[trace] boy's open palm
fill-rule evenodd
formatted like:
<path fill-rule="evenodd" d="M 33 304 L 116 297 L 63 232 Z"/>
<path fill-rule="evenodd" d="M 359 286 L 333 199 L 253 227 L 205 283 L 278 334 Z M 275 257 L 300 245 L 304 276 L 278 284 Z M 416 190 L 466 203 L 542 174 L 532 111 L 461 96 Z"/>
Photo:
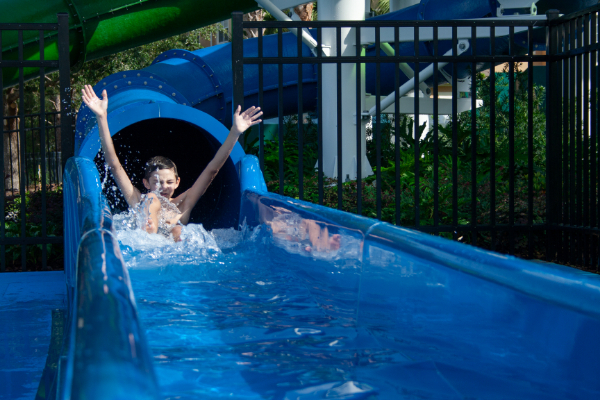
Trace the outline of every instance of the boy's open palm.
<path fill-rule="evenodd" d="M 82 100 L 90 109 L 95 115 L 99 115 L 106 114 L 108 105 L 108 98 L 106 90 L 103 90 L 102 95 L 103 96 L 102 100 L 98 98 L 93 89 L 90 85 L 85 85 L 82 91 Z"/>
<path fill-rule="evenodd" d="M 260 116 L 263 114 L 259 107 L 255 107 L 253 106 L 241 113 L 241 106 L 238 106 L 233 116 L 233 124 L 232 128 L 237 130 L 240 135 L 242 133 L 252 126 L 261 122 Z"/>

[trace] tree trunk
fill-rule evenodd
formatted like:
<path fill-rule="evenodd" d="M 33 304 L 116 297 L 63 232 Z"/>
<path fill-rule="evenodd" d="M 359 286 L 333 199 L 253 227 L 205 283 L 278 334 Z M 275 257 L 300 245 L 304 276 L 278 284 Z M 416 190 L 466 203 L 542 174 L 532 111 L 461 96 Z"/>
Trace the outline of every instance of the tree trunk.
<path fill-rule="evenodd" d="M 313 3 L 311 2 L 312 3 L 308 3 L 296 6 L 293 11 L 299 16 L 302 21 L 312 21 L 313 7 Z"/>
<path fill-rule="evenodd" d="M 17 101 L 19 97 L 18 91 L 14 88 L 10 88 L 3 93 L 4 99 L 3 119 L 4 135 L 4 152 L 3 157 L 5 189 L 13 192 L 19 190 L 20 174 L 19 166 L 20 162 L 18 122 L 18 105 Z"/>
<path fill-rule="evenodd" d="M 56 112 L 58 112 L 54 121 L 55 132 L 56 138 L 56 147 L 55 151 L 61 151 L 61 112 L 60 114 L 61 108 L 60 95 L 58 94 L 54 96 L 54 100 L 51 101 L 54 106 Z"/>
<path fill-rule="evenodd" d="M 260 9 L 246 14 L 244 14 L 243 19 L 245 21 L 262 21 L 263 19 L 263 11 L 264 10 Z M 244 31 L 245 33 L 247 38 L 254 38 L 258 37 L 258 29 L 256 28 L 245 28 Z M 264 34 L 264 29 L 263 32 Z"/>

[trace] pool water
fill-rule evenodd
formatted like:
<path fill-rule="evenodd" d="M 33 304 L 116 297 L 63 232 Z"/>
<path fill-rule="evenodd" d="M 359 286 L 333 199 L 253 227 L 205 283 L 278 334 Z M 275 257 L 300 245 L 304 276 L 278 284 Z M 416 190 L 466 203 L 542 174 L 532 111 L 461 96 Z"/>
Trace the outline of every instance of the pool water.
<path fill-rule="evenodd" d="M 350 399 L 375 398 L 382 388 L 387 388 L 391 382 L 360 381 L 355 371 L 359 368 L 376 369 L 378 363 L 388 363 L 401 355 L 382 349 L 372 341 L 361 339 L 363 333 L 356 329 L 356 288 L 316 286 L 313 278 L 301 272 L 307 264 L 331 263 L 346 271 L 358 268 L 358 261 L 339 256 L 351 254 L 349 239 L 343 252 L 330 252 L 323 257 L 313 254 L 291 257 L 288 251 L 266 244 L 270 236 L 258 234 L 242 243 L 234 232 L 215 232 L 215 236 L 224 250 L 209 253 L 198 251 L 194 257 L 176 250 L 166 258 L 176 262 L 164 262 L 164 247 L 142 252 L 124 244 L 122 248 L 128 266 L 139 311 L 155 361 L 155 370 L 164 398 L 308 399 L 315 398 Z"/>
<path fill-rule="evenodd" d="M 550 309 L 535 299 L 533 307 L 538 318 L 523 311 L 530 300 L 523 294 L 508 292 L 503 287 L 452 271 L 440 270 L 422 260 L 369 248 L 369 260 L 363 265 L 361 234 L 343 228 L 335 231 L 340 247 L 311 246 L 293 235 L 299 225 L 290 220 L 285 231 L 275 225 L 258 227 L 254 231 L 218 230 L 207 232 L 200 226 L 186 226 L 179 244 L 157 235 L 127 229 L 117 232 L 129 271 L 138 309 L 154 359 L 155 370 L 163 399 L 172 399 L 470 399 L 545 399 L 590 398 L 594 385 L 578 378 L 579 373 L 565 371 L 552 358 L 555 351 L 568 353 L 567 337 L 549 330 L 539 337 L 539 322 L 555 320 L 572 325 L 576 314 L 566 309 Z M 391 290 L 399 295 L 387 302 L 373 302 Z M 477 300 L 487 296 L 498 300 L 489 307 Z M 405 284 L 398 285 L 391 274 L 403 274 Z M 470 293 L 455 284 L 455 280 L 467 281 Z M 507 297 L 511 308 L 493 308 Z M 390 265 L 373 276 L 375 264 Z M 380 289 L 370 281 L 376 278 Z M 538 343 L 547 343 L 547 350 Z"/>

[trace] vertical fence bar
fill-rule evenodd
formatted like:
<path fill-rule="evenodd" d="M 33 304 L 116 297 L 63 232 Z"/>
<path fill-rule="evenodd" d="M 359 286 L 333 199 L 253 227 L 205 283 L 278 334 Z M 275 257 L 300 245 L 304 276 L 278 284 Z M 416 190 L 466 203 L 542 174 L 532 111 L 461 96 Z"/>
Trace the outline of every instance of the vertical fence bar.
<path fill-rule="evenodd" d="M 559 63 L 554 59 L 558 45 L 558 29 L 553 22 L 558 16 L 558 10 L 551 10 L 546 13 L 547 18 L 546 43 L 547 52 L 546 59 L 546 89 L 547 93 L 546 104 L 546 174 L 546 230 L 547 234 L 546 243 L 546 261 L 555 261 L 557 253 L 561 254 L 559 247 L 561 243 L 560 237 L 557 237 L 556 225 L 561 216 L 556 214 L 561 212 L 560 193 L 562 189 L 554 183 L 561 178 L 560 161 L 562 155 L 560 151 L 560 129 L 557 124 L 560 120 L 558 115 L 561 110 L 561 104 L 555 100 L 560 99 L 560 81 L 562 74 L 558 67 Z"/>
<path fill-rule="evenodd" d="M 562 217 L 560 221 L 563 225 L 570 225 L 570 200 L 571 202 L 570 187 L 571 177 L 569 171 L 570 160 L 569 155 L 570 155 L 569 122 L 569 79 L 570 61 L 567 55 L 562 57 L 562 64 L 563 80 L 561 85 L 562 89 L 562 99 L 568 99 L 563 101 L 562 112 L 562 128 L 563 170 L 562 178 L 563 182 L 562 199 L 563 208 Z M 570 233 L 565 230 L 561 232 L 562 242 L 563 263 L 568 262 L 570 251 L 570 240 L 569 242 Z M 561 25 L 561 34 L 562 52 L 566 54 L 569 49 L 569 44 L 568 39 L 570 35 L 568 22 Z"/>
<path fill-rule="evenodd" d="M 600 59 L 598 49 L 592 53 L 592 86 L 594 93 L 592 97 L 593 101 L 591 106 L 592 110 L 591 124 L 592 124 L 594 142 L 593 146 L 594 158 L 594 163 L 593 165 L 595 190 L 593 191 L 594 195 L 592 205 L 593 214 L 592 218 L 595 228 L 600 227 L 600 200 L 599 196 L 600 186 L 599 182 L 600 178 L 598 174 L 600 170 L 600 123 L 598 113 L 598 106 L 599 84 L 600 80 L 599 75 L 600 69 L 598 66 Z M 592 17 L 592 36 L 596 42 L 598 41 L 600 13 L 593 12 Z M 600 272 L 600 257 L 597 250 L 600 249 L 600 234 L 595 240 L 595 245 L 593 246 L 596 263 L 596 272 Z"/>
<path fill-rule="evenodd" d="M 476 102 L 477 98 L 477 83 L 476 64 L 474 61 L 471 65 L 471 88 L 470 92 L 471 102 L 471 225 L 472 229 L 471 236 L 471 244 L 477 246 L 478 227 L 477 214 L 477 117 L 477 106 Z M 476 26 L 471 26 L 471 54 L 476 55 L 477 53 L 477 47 Z"/>
<path fill-rule="evenodd" d="M 282 61 L 283 53 L 283 35 L 282 37 L 283 27 L 278 27 L 277 36 L 278 34 L 277 42 L 278 50 L 277 54 L 279 59 L 278 62 L 278 126 L 279 170 L 279 194 L 284 195 L 285 176 L 284 175 L 284 135 L 283 128 L 284 130 L 283 89 L 283 59 Z"/>
<path fill-rule="evenodd" d="M 322 64 L 320 61 L 317 65 L 317 107 L 318 129 L 317 135 L 318 137 L 318 169 L 317 173 L 318 177 L 318 201 L 319 205 L 323 205 L 323 113 L 322 111 L 323 105 L 322 101 L 323 97 L 322 92 L 323 81 Z M 317 58 L 321 61 L 323 57 L 322 38 L 323 40 L 322 29 L 319 25 L 317 29 L 317 41 L 318 45 L 317 50 Z"/>
<path fill-rule="evenodd" d="M 401 197 L 400 152 L 400 137 L 399 132 L 400 126 L 400 113 L 399 106 L 400 100 L 399 93 L 399 89 L 395 89 L 394 112 L 394 133 L 395 141 L 394 145 L 395 157 L 394 155 L 395 163 L 395 221 L 396 225 L 401 225 Z M 394 88 L 400 88 L 400 75 L 399 64 L 397 61 L 394 65 Z M 399 54 L 399 28 L 395 26 L 394 31 L 395 42 L 394 45 L 394 53 L 397 57 Z"/>
<path fill-rule="evenodd" d="M 2 194 L 0 201 L 0 210 L 2 214 L 0 225 L 0 240 L 2 241 L 0 244 L 0 272 L 5 272 L 6 268 L 6 247 L 4 241 L 6 234 L 5 203 L 6 188 L 5 185 L 5 179 L 0 179 L 0 191 Z M 5 136 L 4 127 L 5 117 L 2 111 L 2 115 L 0 129 L 0 154 L 4 155 L 4 134 Z M 4 97 L 3 74 L 3 70 L 0 66 L 0 110 L 5 110 L 4 109 Z M 6 172 L 4 169 L 4 159 L 0 166 L 0 176 L 6 176 Z M 2 41 L 3 31 L 0 29 L 0 49 L 2 49 Z M 2 62 L 2 51 L 0 51 L 0 62 Z"/>
<path fill-rule="evenodd" d="M 375 29 L 375 41 L 376 63 L 376 93 L 375 100 L 376 104 L 375 125 L 375 132 L 372 133 L 375 135 L 376 145 L 376 211 L 377 219 L 381 219 L 382 198 L 381 193 L 381 187 L 382 183 L 381 176 L 381 103 L 381 92 L 380 65 L 381 61 L 380 54 L 380 28 L 378 25 Z"/>
<path fill-rule="evenodd" d="M 570 52 L 569 57 L 570 62 L 569 73 L 570 74 L 568 83 L 569 87 L 569 94 L 568 98 L 569 108 L 569 147 L 570 151 L 569 172 L 569 178 L 570 182 L 569 189 L 570 206 L 569 219 L 569 227 L 572 227 L 577 222 L 577 206 L 576 202 L 577 186 L 577 180 L 576 167 L 577 163 L 576 148 L 577 141 L 576 134 L 577 129 L 576 98 L 577 94 L 576 89 L 577 84 L 576 81 L 576 57 L 573 53 L 576 48 L 576 25 L 574 19 L 569 22 L 570 43 L 569 48 Z M 569 230 L 569 263 L 575 262 L 577 256 L 576 251 L 576 244 L 573 240 L 576 234 Z"/>
<path fill-rule="evenodd" d="M 61 138 L 62 166 L 61 171 L 64 170 L 67 159 L 74 155 L 74 140 L 72 126 L 71 95 L 70 72 L 69 39 L 69 15 L 66 13 L 57 13 L 58 21 L 59 73 L 60 93 L 61 109 Z"/>
<path fill-rule="evenodd" d="M 569 61 L 568 57 L 564 55 L 568 50 L 567 33 L 567 24 L 560 24 L 560 28 L 557 32 L 557 54 L 562 53 L 559 60 L 557 59 L 558 70 L 560 74 L 557 81 L 559 90 L 559 94 L 555 98 L 557 105 L 556 111 L 558 112 L 560 128 L 557 132 L 557 136 L 555 140 L 556 152 L 562 162 L 562 167 L 560 171 L 556 170 L 556 176 L 559 180 L 556 185 L 556 190 L 560 192 L 557 201 L 557 206 L 560 213 L 557 223 L 563 225 L 568 224 L 570 199 L 569 190 L 569 147 L 568 126 L 569 116 L 568 101 L 558 100 L 568 98 Z M 559 237 L 559 249 L 561 257 L 561 262 L 566 263 L 568 259 L 569 247 L 569 233 L 564 230 L 559 230 L 557 225 L 557 234 Z"/>
<path fill-rule="evenodd" d="M 589 36 L 590 28 L 588 15 L 583 18 L 583 40 L 582 44 L 585 49 L 582 66 L 583 71 L 582 78 L 583 92 L 582 101 L 583 123 L 583 173 L 582 214 L 582 225 L 589 229 L 590 225 L 589 214 L 589 159 L 589 95 L 589 83 L 590 79 L 589 74 Z M 591 256 L 590 246 L 590 234 L 585 233 L 583 243 L 583 267 L 589 270 L 591 263 L 590 254 Z"/>
<path fill-rule="evenodd" d="M 26 183 L 27 179 L 26 145 L 26 136 L 24 112 L 24 70 L 22 66 L 19 67 L 19 99 L 18 122 L 18 129 L 20 140 L 20 145 L 19 152 L 21 160 L 20 176 L 19 183 L 21 203 L 20 210 L 21 233 L 20 237 L 24 239 L 26 236 L 26 196 L 27 188 Z M 24 60 L 23 49 L 23 30 L 18 30 L 18 60 L 21 65 Z M 21 270 L 25 272 L 27 268 L 26 261 L 26 246 L 23 242 L 21 246 Z"/>
<path fill-rule="evenodd" d="M 458 165 L 458 115 L 457 110 L 458 92 L 457 88 L 458 82 L 458 67 L 456 62 L 452 62 L 452 144 L 452 236 L 454 241 L 458 240 Z M 452 25 L 452 42 L 453 56 L 458 53 L 457 27 Z"/>
<path fill-rule="evenodd" d="M 11 175 L 11 189 L 13 196 L 15 191 L 18 191 L 18 188 L 15 188 L 14 176 L 20 171 L 20 165 L 21 161 L 19 156 L 17 162 L 17 169 L 16 173 L 13 167 L 13 162 L 10 163 Z M 12 140 L 10 140 L 9 143 L 9 151 L 12 156 L 13 153 L 13 147 Z M 17 140 L 15 145 L 17 154 L 20 154 L 19 145 L 19 140 Z M 18 137 L 18 129 L 14 129 L 9 131 L 10 133 L 14 133 L 14 135 Z M 12 115 L 11 119 L 16 119 L 16 117 Z"/>
<path fill-rule="evenodd" d="M 597 117 L 598 113 L 598 107 L 597 98 L 598 94 L 597 79 L 598 52 L 594 50 L 590 52 L 590 179 L 591 183 L 590 194 L 590 227 L 593 229 L 598 227 L 597 220 L 597 212 L 598 190 L 599 183 L 598 180 L 598 150 L 597 146 L 598 130 L 598 121 Z M 593 235 L 591 242 L 591 247 L 592 269 L 596 272 L 600 272 L 600 257 L 597 250 L 600 246 L 600 235 Z M 592 12 L 590 18 L 590 42 L 593 43 L 597 42 L 598 24 L 598 12 Z"/>
<path fill-rule="evenodd" d="M 231 111 L 233 114 L 239 105 L 242 112 L 244 109 L 244 97 L 243 74 L 243 22 L 243 14 L 240 12 L 232 12 L 232 54 L 233 84 L 233 94 L 232 109 Z M 243 135 L 240 135 L 239 141 L 241 146 L 244 147 Z"/>
<path fill-rule="evenodd" d="M 344 181 L 343 170 L 342 135 L 342 130 L 343 126 L 342 115 L 342 85 L 341 81 L 342 75 L 342 63 L 340 59 L 336 63 L 336 94 L 337 116 L 337 175 L 337 189 L 338 203 L 337 208 L 342 211 L 343 207 L 343 183 Z M 336 26 L 336 56 L 340 58 L 342 54 L 341 49 L 341 26 Z"/>
<path fill-rule="evenodd" d="M 420 115 L 419 105 L 420 103 L 419 99 L 420 95 L 419 82 L 420 67 L 419 58 L 420 43 L 419 38 L 420 29 L 418 23 L 415 24 L 414 33 L 415 37 L 414 44 L 415 59 L 414 66 L 414 86 L 413 90 L 414 96 L 414 162 L 415 164 L 414 169 L 415 179 L 414 202 L 415 226 L 417 230 L 420 225 L 420 137 L 420 127 L 419 123 Z"/>
<path fill-rule="evenodd" d="M 59 163 L 58 156 L 59 150 L 58 141 L 56 129 L 56 119 L 57 113 L 53 113 L 52 116 L 52 129 L 54 133 L 54 149 L 55 149 L 54 153 L 55 165 L 54 163 L 55 171 L 56 183 L 59 183 L 61 174 L 59 172 L 62 163 Z"/>
<path fill-rule="evenodd" d="M 489 85 L 490 119 L 489 123 L 490 129 L 490 210 L 491 242 L 491 250 L 495 250 L 497 237 L 496 228 L 496 186 L 495 143 L 496 139 L 495 130 L 495 120 L 496 92 L 495 85 L 496 83 L 495 64 L 492 60 L 490 67 Z M 491 26 L 490 29 L 490 52 L 493 60 L 495 53 L 495 27 Z"/>
<path fill-rule="evenodd" d="M 40 138 L 41 175 L 41 197 L 42 209 L 41 213 L 42 221 L 42 226 L 41 235 L 44 241 L 47 237 L 47 215 L 46 192 L 46 137 L 45 114 L 45 67 L 40 67 L 39 79 L 40 103 L 40 114 L 39 118 Z M 44 30 L 39 30 L 39 45 L 40 61 L 45 61 L 44 48 Z M 47 244 L 42 244 L 42 269 L 47 270 Z"/>
<path fill-rule="evenodd" d="M 533 115 L 534 77 L 533 70 L 534 64 L 531 58 L 533 55 L 533 26 L 528 26 L 528 54 L 530 58 L 528 62 L 527 97 L 527 128 L 528 158 L 527 162 L 528 168 L 528 206 L 527 223 L 528 227 L 527 234 L 528 258 L 533 258 L 533 250 L 532 231 L 534 216 L 533 210 L 534 180 L 534 157 L 533 122 Z"/>
<path fill-rule="evenodd" d="M 576 180 L 575 184 L 576 196 L 575 223 L 577 227 L 581 227 L 582 217 L 582 125 L 583 118 L 582 111 L 582 72 L 581 68 L 582 60 L 582 54 L 574 55 L 575 71 L 575 83 L 574 81 L 575 91 L 574 103 L 575 111 L 575 126 L 574 132 L 576 139 L 576 167 L 575 174 Z M 575 49 L 578 50 L 582 47 L 581 43 L 582 35 L 581 31 L 582 27 L 581 18 L 576 18 L 573 22 L 575 26 L 575 33 L 574 37 L 575 43 Z M 582 234 L 578 232 L 574 235 L 576 239 L 575 256 L 574 262 L 580 266 L 582 259 Z"/>
<path fill-rule="evenodd" d="M 37 171 L 37 164 L 35 155 L 36 153 L 36 141 L 35 139 L 36 135 L 36 131 L 39 131 L 39 120 L 40 120 L 39 116 L 33 116 L 25 119 L 30 121 L 29 123 L 30 127 L 29 129 L 29 133 L 31 140 L 31 156 L 32 160 L 30 168 L 33 180 L 33 192 L 37 191 L 38 177 L 36 173 Z M 35 120 L 37 118 L 38 122 L 37 129 L 36 127 Z M 26 129 L 27 131 L 27 124 Z"/>
<path fill-rule="evenodd" d="M 433 27 L 433 54 L 435 58 L 433 65 L 434 70 L 433 81 L 433 132 L 434 144 L 433 155 L 434 159 L 433 172 L 433 188 L 434 204 L 433 223 L 435 228 L 438 228 L 439 224 L 439 97 L 439 75 L 439 64 L 437 60 L 439 58 L 438 27 L 437 25 Z"/>
<path fill-rule="evenodd" d="M 355 110 L 356 114 L 356 142 L 357 178 L 356 192 L 357 200 L 357 214 L 362 216 L 362 133 L 362 63 L 359 61 L 356 62 L 356 106 Z M 356 56 L 363 56 L 363 48 L 361 44 L 361 28 L 356 26 L 355 36 Z"/>
<path fill-rule="evenodd" d="M 512 60 L 509 64 L 509 127 L 508 131 L 509 135 L 509 219 L 508 224 L 509 246 L 509 254 L 514 254 L 514 247 L 515 243 L 514 238 L 514 212 L 515 200 L 514 198 L 515 190 L 515 133 L 514 129 L 515 119 L 515 64 Z M 514 57 L 514 26 L 509 26 L 509 55 Z"/>
<path fill-rule="evenodd" d="M 299 199 L 303 201 L 304 197 L 303 188 L 304 184 L 303 173 L 303 138 L 304 134 L 303 129 L 303 83 L 302 85 L 303 77 L 302 65 L 301 62 L 298 66 L 298 84 L 297 88 L 298 92 L 298 179 Z M 302 36 L 300 33 L 297 37 L 297 54 L 299 58 L 302 57 Z"/>
<path fill-rule="evenodd" d="M 258 99 L 259 105 L 263 111 L 264 109 L 264 65 L 261 61 L 258 65 L 258 86 L 259 84 Z M 265 174 L 264 157 L 264 120 L 259 125 L 259 159 L 261 171 Z M 258 57 L 263 58 L 263 29 L 258 27 Z"/>

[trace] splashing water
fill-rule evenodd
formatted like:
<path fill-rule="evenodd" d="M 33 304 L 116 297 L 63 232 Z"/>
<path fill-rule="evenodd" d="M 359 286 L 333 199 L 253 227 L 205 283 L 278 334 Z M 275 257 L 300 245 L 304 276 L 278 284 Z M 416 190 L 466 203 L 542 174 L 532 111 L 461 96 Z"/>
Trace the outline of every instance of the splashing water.
<path fill-rule="evenodd" d="M 104 164 L 104 168 L 105 172 L 104 177 L 101 183 L 101 189 L 103 192 L 107 183 L 110 169 L 111 168 L 107 165 L 109 164 Z"/>

